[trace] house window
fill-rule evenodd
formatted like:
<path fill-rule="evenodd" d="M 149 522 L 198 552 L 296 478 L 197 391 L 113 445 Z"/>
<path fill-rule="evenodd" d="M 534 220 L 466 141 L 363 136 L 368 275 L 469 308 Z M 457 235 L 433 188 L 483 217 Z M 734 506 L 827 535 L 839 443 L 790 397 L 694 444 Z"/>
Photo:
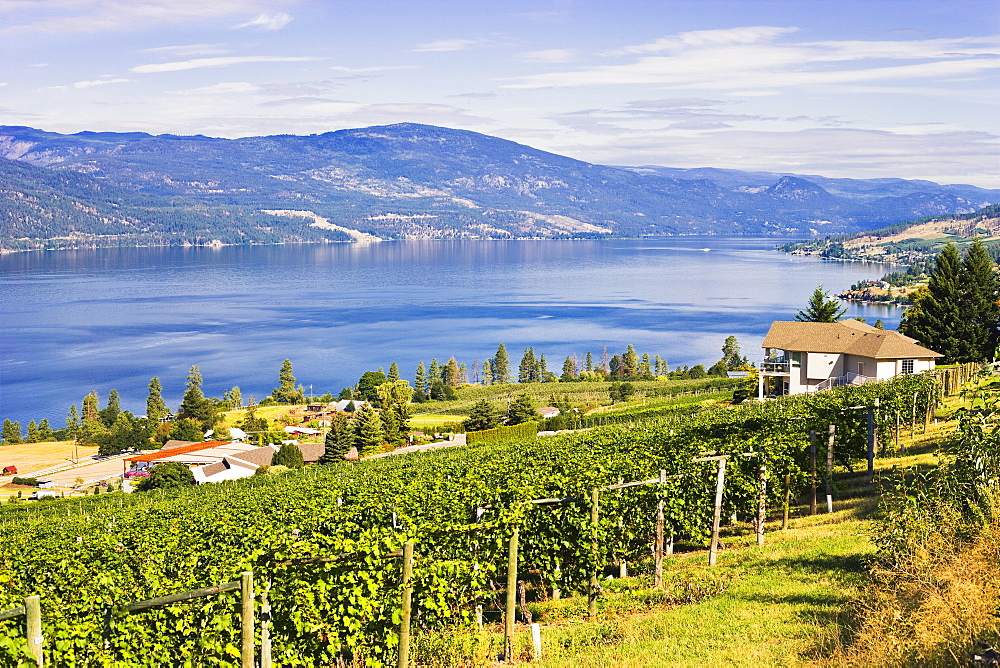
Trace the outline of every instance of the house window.
<path fill-rule="evenodd" d="M 914 370 L 914 359 L 902 359 L 901 362 L 901 374 L 913 374 Z"/>
<path fill-rule="evenodd" d="M 857 372 L 859 376 L 864 376 L 865 374 L 865 363 L 863 362 L 858 362 L 858 370 Z"/>
<path fill-rule="evenodd" d="M 802 352 L 790 352 L 791 364 L 792 367 L 800 367 L 802 359 Z"/>

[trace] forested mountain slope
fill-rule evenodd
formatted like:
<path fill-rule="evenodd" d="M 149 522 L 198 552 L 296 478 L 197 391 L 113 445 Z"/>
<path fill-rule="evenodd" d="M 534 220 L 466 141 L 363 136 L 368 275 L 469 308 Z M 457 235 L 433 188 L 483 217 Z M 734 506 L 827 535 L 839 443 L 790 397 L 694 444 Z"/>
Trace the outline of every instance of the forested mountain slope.
<path fill-rule="evenodd" d="M 1000 191 L 964 186 L 942 186 L 925 181 L 825 179 L 721 170 L 681 170 L 658 167 L 624 168 L 592 164 L 479 133 L 417 124 L 396 124 L 303 136 L 283 135 L 229 139 L 189 136 L 83 132 L 67 136 L 26 127 L 0 126 L 0 250 L 164 243 L 256 243 L 383 238 L 542 238 L 684 234 L 804 234 L 852 232 L 926 215 L 972 211 L 1000 200 Z"/>

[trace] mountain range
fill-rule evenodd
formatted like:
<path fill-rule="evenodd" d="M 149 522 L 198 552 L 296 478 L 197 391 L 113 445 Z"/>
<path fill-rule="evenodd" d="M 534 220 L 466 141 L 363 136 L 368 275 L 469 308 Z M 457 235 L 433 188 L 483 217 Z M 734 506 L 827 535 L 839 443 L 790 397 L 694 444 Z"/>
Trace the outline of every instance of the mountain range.
<path fill-rule="evenodd" d="M 857 232 L 923 216 L 970 212 L 1000 201 L 1000 190 L 899 179 L 844 179 L 719 169 L 680 169 L 656 166 L 618 167 L 593 164 L 471 131 L 407 123 L 300 136 L 280 135 L 232 139 L 135 133 L 83 132 L 67 135 L 18 126 L 0 126 L 0 250 L 164 244 L 258 243 L 460 238 L 563 238 L 692 234 L 825 235 Z"/>

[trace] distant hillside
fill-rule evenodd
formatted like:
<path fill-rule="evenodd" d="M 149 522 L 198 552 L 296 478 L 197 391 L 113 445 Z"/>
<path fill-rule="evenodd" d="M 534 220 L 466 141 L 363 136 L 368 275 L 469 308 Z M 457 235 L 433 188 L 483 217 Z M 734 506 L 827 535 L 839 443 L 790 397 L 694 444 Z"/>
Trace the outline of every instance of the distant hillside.
<path fill-rule="evenodd" d="M 445 238 L 556 238 L 692 234 L 809 235 L 853 232 L 927 215 L 970 212 L 1000 200 L 1000 191 L 893 179 L 857 180 L 739 172 L 734 170 L 680 170 L 661 167 L 624 168 L 595 165 L 479 133 L 415 124 L 396 124 L 306 136 L 283 135 L 229 139 L 189 136 L 83 132 L 67 136 L 26 127 L 0 126 L 0 250 L 158 244 L 253 243 Z"/>
<path fill-rule="evenodd" d="M 832 236 L 822 240 L 815 240 L 785 245 L 782 249 L 793 254 L 812 255 L 834 258 L 876 261 L 911 265 L 923 262 L 937 255 L 945 244 L 951 240 L 962 248 L 968 245 L 977 236 L 995 256 L 1000 254 L 1000 205 L 991 205 L 973 213 L 926 217 L 901 223 L 862 233 Z"/>

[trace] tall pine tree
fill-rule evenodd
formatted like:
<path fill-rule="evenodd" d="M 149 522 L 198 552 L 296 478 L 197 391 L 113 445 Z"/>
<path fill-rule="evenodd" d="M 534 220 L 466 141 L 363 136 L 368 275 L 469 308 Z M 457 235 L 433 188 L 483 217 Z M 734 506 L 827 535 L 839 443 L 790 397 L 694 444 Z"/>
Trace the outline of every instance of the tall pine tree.
<path fill-rule="evenodd" d="M 948 242 L 937 258 L 926 291 L 914 298 L 914 305 L 906 310 L 899 325 L 899 331 L 944 356 L 944 362 L 961 362 L 966 348 L 962 341 L 966 327 L 961 309 L 962 291 L 960 284 L 962 271 L 958 250 L 954 243 Z"/>
<path fill-rule="evenodd" d="M 503 343 L 500 343 L 491 364 L 494 381 L 493 382 L 497 384 L 505 384 L 511 382 L 510 371 L 509 357 Z"/>
<path fill-rule="evenodd" d="M 149 393 L 146 404 L 147 411 L 146 412 L 147 419 L 153 422 L 158 422 L 166 417 L 169 411 L 162 397 L 162 389 L 160 381 L 157 377 L 153 377 L 149 384 Z"/>
<path fill-rule="evenodd" d="M 804 311 L 799 311 L 795 317 L 795 321 L 808 322 L 835 323 L 846 313 L 847 308 L 841 308 L 839 302 L 835 299 L 830 299 L 828 294 L 820 284 L 808 300 L 807 307 Z"/>
<path fill-rule="evenodd" d="M 961 268 L 961 309 L 963 313 L 966 330 L 962 340 L 963 347 L 962 356 L 963 361 L 990 361 L 994 359 L 997 345 L 997 331 L 1000 312 L 997 302 L 1000 291 L 994 262 L 980 240 L 976 238 L 967 253 Z"/>

